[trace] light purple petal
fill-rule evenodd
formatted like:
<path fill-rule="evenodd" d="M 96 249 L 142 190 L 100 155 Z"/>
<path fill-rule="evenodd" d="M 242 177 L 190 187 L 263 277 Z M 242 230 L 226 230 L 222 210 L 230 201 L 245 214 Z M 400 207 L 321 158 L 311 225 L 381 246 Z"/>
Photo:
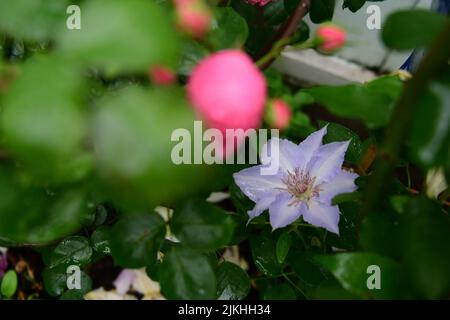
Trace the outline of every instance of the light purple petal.
<path fill-rule="evenodd" d="M 350 193 L 356 190 L 358 188 L 354 182 L 358 175 L 354 173 L 345 170 L 341 170 L 341 172 L 336 175 L 330 182 L 322 184 L 320 187 L 321 191 L 320 192 L 318 201 L 319 201 L 325 204 L 330 204 L 334 197 L 340 194 Z"/>
<path fill-rule="evenodd" d="M 267 195 L 267 192 L 272 191 L 278 193 L 279 188 L 284 188 L 285 186 L 281 180 L 282 176 L 281 174 L 273 175 L 261 175 L 261 170 L 262 165 L 256 166 L 244 169 L 234 174 L 233 176 L 236 183 L 245 195 L 255 202 L 259 201 L 263 197 Z"/>
<path fill-rule="evenodd" d="M 305 169 L 305 168 L 322 145 L 322 141 L 327 132 L 327 126 L 324 126 L 323 128 L 311 134 L 302 142 L 298 146 L 297 150 L 298 156 L 302 161 L 299 167 L 301 169 Z"/>
<path fill-rule="evenodd" d="M 276 199 L 270 206 L 269 208 L 270 222 L 273 230 L 284 227 L 298 219 L 301 215 L 305 206 L 305 205 L 301 203 L 294 205 L 290 205 L 293 201 L 292 197 L 287 193 L 281 193 Z"/>
<path fill-rule="evenodd" d="M 303 219 L 307 222 L 315 226 L 322 227 L 329 231 L 339 235 L 339 231 L 338 224 L 339 224 L 340 212 L 338 206 L 333 206 L 325 205 L 315 201 L 311 201 L 306 209 L 303 214 Z"/>
<path fill-rule="evenodd" d="M 266 157 L 269 157 L 269 161 L 273 161 L 274 157 L 278 158 L 278 163 L 280 168 L 282 172 L 293 171 L 297 167 L 302 159 L 298 151 L 298 146 L 292 142 L 288 140 L 284 139 L 272 138 L 263 147 L 261 151 L 261 156 L 260 156 L 262 163 L 268 164 Z M 278 145 L 278 148 L 274 147 Z"/>
<path fill-rule="evenodd" d="M 267 196 L 262 196 L 256 203 L 255 207 L 251 210 L 247 211 L 250 218 L 250 220 L 258 216 L 264 211 L 268 209 L 271 204 L 275 201 L 277 196 L 281 191 L 277 191 L 279 192 L 272 192 L 266 195 Z"/>
<path fill-rule="evenodd" d="M 342 165 L 344 161 L 345 154 L 348 148 L 350 141 L 346 141 L 344 142 L 335 142 L 324 145 L 320 147 L 316 154 L 311 161 L 309 165 L 310 171 L 310 175 L 316 178 L 316 183 L 328 182 L 332 179 L 341 171 Z"/>
<path fill-rule="evenodd" d="M 136 277 L 136 275 L 134 271 L 129 269 L 123 269 L 117 278 L 114 282 L 114 285 L 118 294 L 122 295 L 128 292 L 131 286 L 131 285 Z"/>

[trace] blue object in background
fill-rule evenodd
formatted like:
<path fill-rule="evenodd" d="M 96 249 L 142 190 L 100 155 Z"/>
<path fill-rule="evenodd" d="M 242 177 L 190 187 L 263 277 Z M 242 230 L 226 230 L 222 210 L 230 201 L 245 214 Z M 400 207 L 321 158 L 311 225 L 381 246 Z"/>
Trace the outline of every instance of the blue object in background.
<path fill-rule="evenodd" d="M 423 56 L 423 50 L 417 51 L 415 50 L 409 57 L 401 67 L 400 69 L 406 70 L 410 72 L 413 72 L 417 67 L 421 60 Z M 446 15 L 450 13 L 450 0 L 433 0 L 431 7 L 432 10 Z"/>
<path fill-rule="evenodd" d="M 450 0 L 433 0 L 431 8 L 435 11 L 438 12 L 445 14 L 448 14 L 450 11 Z"/>

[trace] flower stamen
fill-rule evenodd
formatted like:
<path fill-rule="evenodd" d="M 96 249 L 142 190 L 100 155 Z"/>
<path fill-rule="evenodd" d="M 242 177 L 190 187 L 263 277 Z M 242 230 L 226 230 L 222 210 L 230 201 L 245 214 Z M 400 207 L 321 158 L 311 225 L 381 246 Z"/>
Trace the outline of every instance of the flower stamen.
<path fill-rule="evenodd" d="M 319 185 L 315 185 L 316 177 L 311 177 L 310 173 L 299 169 L 295 167 L 294 172 L 288 172 L 284 179 L 281 180 L 286 186 L 286 190 L 293 196 L 293 201 L 288 206 L 297 205 L 302 202 L 305 202 L 308 206 L 308 202 L 313 198 L 319 196 L 321 190 Z"/>

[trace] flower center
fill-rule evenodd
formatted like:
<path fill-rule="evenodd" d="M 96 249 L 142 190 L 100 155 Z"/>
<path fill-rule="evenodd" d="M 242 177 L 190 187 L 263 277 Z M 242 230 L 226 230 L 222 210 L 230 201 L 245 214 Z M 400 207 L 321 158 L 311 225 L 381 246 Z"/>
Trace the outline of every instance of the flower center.
<path fill-rule="evenodd" d="M 293 201 L 288 206 L 296 205 L 303 201 L 307 203 L 314 197 L 318 197 L 321 190 L 319 186 L 315 186 L 316 177 L 311 177 L 309 173 L 299 169 L 300 168 L 296 168 L 293 172 L 289 172 L 282 181 L 286 186 L 288 192 L 293 196 Z"/>

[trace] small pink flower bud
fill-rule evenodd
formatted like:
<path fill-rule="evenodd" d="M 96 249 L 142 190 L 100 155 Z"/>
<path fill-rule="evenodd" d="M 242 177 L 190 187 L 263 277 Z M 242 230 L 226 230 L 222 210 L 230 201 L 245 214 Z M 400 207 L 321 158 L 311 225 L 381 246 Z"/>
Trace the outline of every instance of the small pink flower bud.
<path fill-rule="evenodd" d="M 187 85 L 188 96 L 197 113 L 209 128 L 218 128 L 225 137 L 226 129 L 244 129 L 257 128 L 261 125 L 266 97 L 266 79 L 247 54 L 239 50 L 225 50 L 213 54 L 203 60 L 194 68 Z"/>
<path fill-rule="evenodd" d="M 157 85 L 161 85 L 164 86 L 174 84 L 176 81 L 176 76 L 173 71 L 169 68 L 163 66 L 157 65 L 150 67 L 149 74 L 150 78 L 153 83 Z"/>
<path fill-rule="evenodd" d="M 266 120 L 270 127 L 282 130 L 287 128 L 290 122 L 292 115 L 292 111 L 289 105 L 281 99 L 277 98 L 270 102 L 266 117 Z"/>
<path fill-rule="evenodd" d="M 180 30 L 198 39 L 203 38 L 209 29 L 211 24 L 212 19 L 212 15 L 211 11 L 205 3 L 201 0 L 174 0 L 175 2 L 177 22 Z"/>
<path fill-rule="evenodd" d="M 316 31 L 315 36 L 318 43 L 317 48 L 320 52 L 327 54 L 332 53 L 342 48 L 346 41 L 346 31 L 340 27 L 333 24 L 327 23 L 320 26 Z"/>

